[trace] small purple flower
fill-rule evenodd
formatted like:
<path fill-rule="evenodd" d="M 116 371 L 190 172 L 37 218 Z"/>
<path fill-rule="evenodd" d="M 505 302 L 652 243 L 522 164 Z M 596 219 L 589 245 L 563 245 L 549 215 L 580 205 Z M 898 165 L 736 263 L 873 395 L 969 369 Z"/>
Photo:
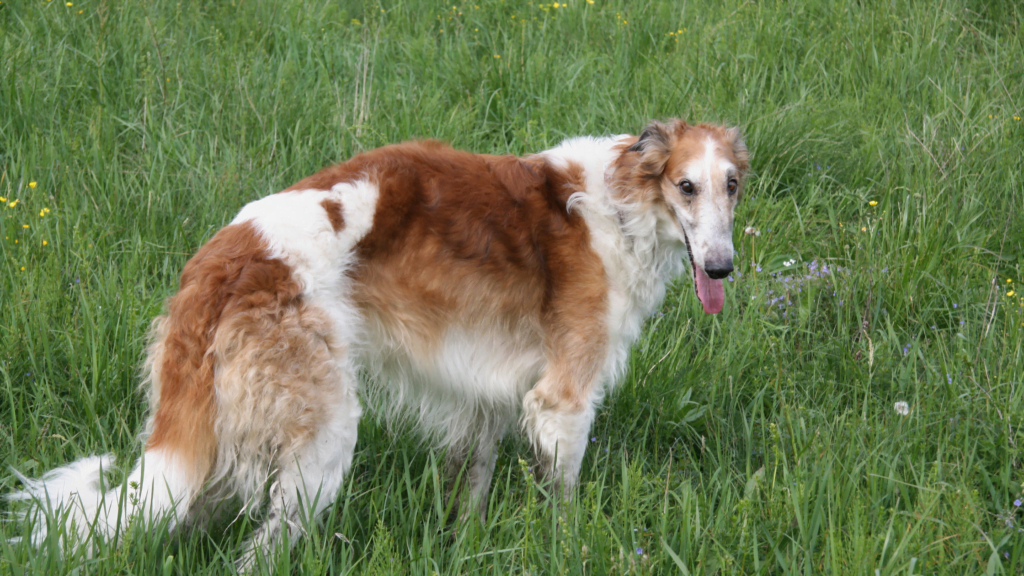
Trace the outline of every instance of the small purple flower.
<path fill-rule="evenodd" d="M 952 384 L 952 379 L 950 374 L 948 373 L 945 375 L 947 376 L 947 380 L 948 384 Z"/>
<path fill-rule="evenodd" d="M 1014 506 L 1017 507 L 1021 507 L 1022 503 L 1023 502 L 1019 499 L 1016 499 L 1014 502 Z"/>
<path fill-rule="evenodd" d="M 643 549 L 639 547 L 637 548 L 636 549 L 636 554 L 638 555 L 642 555 L 643 553 Z"/>
<path fill-rule="evenodd" d="M 761 273 L 762 269 L 758 264 L 756 267 L 756 271 Z"/>
<path fill-rule="evenodd" d="M 958 306 L 958 304 L 957 303 L 953 303 L 953 307 L 955 310 Z"/>
<path fill-rule="evenodd" d="M 964 325 L 965 321 L 964 320 L 960 320 L 959 323 L 960 325 Z"/>
<path fill-rule="evenodd" d="M 733 282 L 734 280 L 732 276 L 730 274 L 727 278 L 727 279 L 729 282 Z"/>
<path fill-rule="evenodd" d="M 595 437 L 593 437 L 589 440 L 592 442 L 596 442 L 597 438 Z"/>
<path fill-rule="evenodd" d="M 932 325 L 931 328 L 932 329 L 936 329 L 937 327 L 936 325 Z"/>

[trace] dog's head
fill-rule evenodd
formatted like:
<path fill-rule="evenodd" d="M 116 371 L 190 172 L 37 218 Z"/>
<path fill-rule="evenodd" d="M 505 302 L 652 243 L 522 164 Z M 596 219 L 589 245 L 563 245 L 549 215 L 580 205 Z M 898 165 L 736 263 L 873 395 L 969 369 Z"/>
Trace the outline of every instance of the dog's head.
<path fill-rule="evenodd" d="M 688 252 L 698 297 L 707 313 L 720 313 L 724 303 L 722 280 L 733 270 L 733 245 L 732 241 L 733 211 L 742 194 L 744 179 L 749 167 L 748 152 L 738 129 L 703 124 L 692 127 L 679 119 L 667 123 L 651 122 L 636 141 L 625 148 L 613 176 L 622 191 L 628 190 L 629 200 L 649 207 L 657 217 L 659 242 L 676 243 L 681 251 L 684 246 Z"/>

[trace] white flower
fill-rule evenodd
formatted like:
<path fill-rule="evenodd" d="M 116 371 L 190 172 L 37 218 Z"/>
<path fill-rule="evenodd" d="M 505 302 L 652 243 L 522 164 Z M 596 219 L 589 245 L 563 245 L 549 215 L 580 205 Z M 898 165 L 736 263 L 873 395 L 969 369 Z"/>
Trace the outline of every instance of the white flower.
<path fill-rule="evenodd" d="M 902 416 L 905 416 L 909 414 L 909 405 L 905 402 L 900 401 L 895 403 L 894 408 L 896 412 Z"/>
<path fill-rule="evenodd" d="M 758 238 L 761 234 L 759 230 L 752 226 L 749 226 L 744 229 L 744 234 L 754 236 Z"/>

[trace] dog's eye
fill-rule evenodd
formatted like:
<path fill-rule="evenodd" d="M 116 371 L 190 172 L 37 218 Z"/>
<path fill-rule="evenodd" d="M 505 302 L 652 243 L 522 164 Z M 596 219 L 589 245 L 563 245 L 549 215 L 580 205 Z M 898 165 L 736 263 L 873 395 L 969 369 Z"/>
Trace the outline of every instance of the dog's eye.
<path fill-rule="evenodd" d="M 728 180 L 727 187 L 729 194 L 733 194 L 737 191 L 738 184 L 737 180 L 733 178 Z"/>
<path fill-rule="evenodd" d="M 683 194 L 687 195 L 691 195 L 695 192 L 691 182 L 687 180 L 684 180 L 679 183 L 679 188 Z"/>

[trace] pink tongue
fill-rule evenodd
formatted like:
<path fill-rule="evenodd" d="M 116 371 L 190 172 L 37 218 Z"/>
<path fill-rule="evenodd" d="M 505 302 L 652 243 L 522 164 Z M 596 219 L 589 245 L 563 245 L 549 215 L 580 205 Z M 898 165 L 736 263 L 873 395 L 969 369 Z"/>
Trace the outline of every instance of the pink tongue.
<path fill-rule="evenodd" d="M 724 289 L 722 280 L 713 280 L 698 266 L 694 266 L 697 292 L 698 297 L 702 304 L 705 312 L 709 314 L 716 314 L 722 311 L 724 303 Z"/>

